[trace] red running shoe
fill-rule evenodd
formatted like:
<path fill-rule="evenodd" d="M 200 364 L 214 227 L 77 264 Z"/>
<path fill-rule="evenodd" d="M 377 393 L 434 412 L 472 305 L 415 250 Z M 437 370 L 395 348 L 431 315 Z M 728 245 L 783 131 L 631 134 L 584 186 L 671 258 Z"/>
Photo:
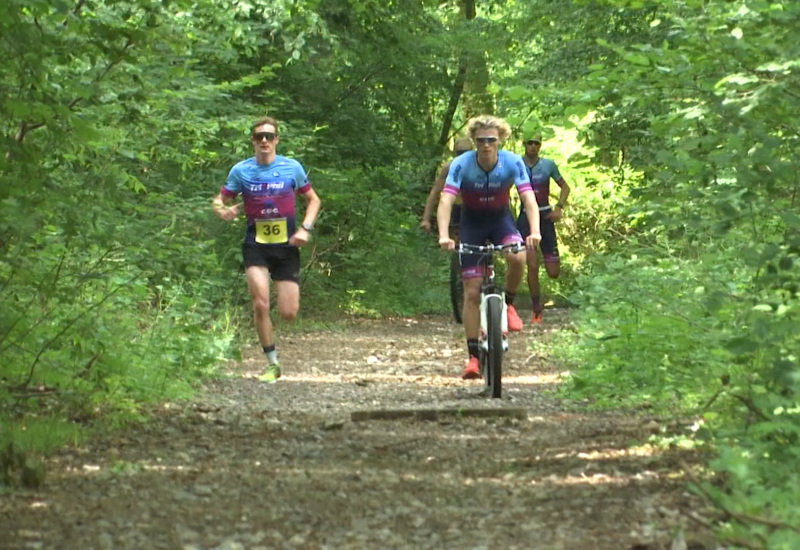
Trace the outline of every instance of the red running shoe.
<path fill-rule="evenodd" d="M 542 312 L 537 313 L 533 311 L 530 321 L 531 324 L 538 324 L 542 323 Z"/>
<path fill-rule="evenodd" d="M 517 313 L 513 305 L 507 305 L 507 323 L 509 331 L 513 332 L 517 332 L 521 331 L 523 327 L 523 323 L 521 319 Z"/>
<path fill-rule="evenodd" d="M 469 360 L 462 374 L 462 379 L 476 379 L 481 378 L 479 363 L 478 357 L 470 356 Z"/>

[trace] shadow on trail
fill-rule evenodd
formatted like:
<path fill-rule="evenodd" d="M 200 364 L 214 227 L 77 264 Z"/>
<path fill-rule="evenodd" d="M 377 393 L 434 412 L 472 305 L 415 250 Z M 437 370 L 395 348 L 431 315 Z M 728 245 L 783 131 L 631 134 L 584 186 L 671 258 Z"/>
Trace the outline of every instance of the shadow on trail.
<path fill-rule="evenodd" d="M 697 531 L 690 522 L 698 503 L 686 492 L 683 467 L 693 456 L 678 449 L 659 449 L 642 443 L 652 433 L 654 420 L 623 414 L 567 411 L 552 393 L 558 376 L 551 370 L 519 372 L 507 380 L 507 399 L 482 397 L 480 382 L 464 382 L 456 376 L 463 357 L 460 329 L 440 320 L 417 323 L 373 321 L 344 333 L 294 334 L 285 338 L 281 350 L 286 375 L 278 384 L 264 385 L 254 379 L 263 365 L 255 353 L 231 370 L 231 378 L 211 383 L 205 395 L 190 404 L 166 404 L 158 408 L 153 421 L 81 448 L 67 450 L 50 460 L 51 477 L 41 491 L 7 496 L 1 508 L 7 548 L 182 548 L 186 549 L 295 548 L 545 548 L 644 549 L 669 548 L 676 531 Z M 353 411 L 423 408 L 523 409 L 523 415 L 477 417 L 448 414 L 427 422 L 413 417 L 351 422 Z"/>

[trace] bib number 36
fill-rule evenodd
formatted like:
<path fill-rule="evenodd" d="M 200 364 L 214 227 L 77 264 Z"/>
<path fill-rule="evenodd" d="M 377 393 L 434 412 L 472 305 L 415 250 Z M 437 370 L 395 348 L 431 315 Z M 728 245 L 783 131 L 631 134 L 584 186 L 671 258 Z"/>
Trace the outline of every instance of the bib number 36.
<path fill-rule="evenodd" d="M 287 227 L 287 222 L 285 218 L 280 218 L 276 219 L 255 220 L 255 239 L 257 243 L 264 244 L 278 244 L 288 242 Z"/>

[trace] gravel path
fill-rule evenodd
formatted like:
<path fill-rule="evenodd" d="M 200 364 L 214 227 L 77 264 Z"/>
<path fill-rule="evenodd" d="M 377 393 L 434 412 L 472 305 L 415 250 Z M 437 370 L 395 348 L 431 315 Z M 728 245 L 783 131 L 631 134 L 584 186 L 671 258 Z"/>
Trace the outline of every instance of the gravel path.
<path fill-rule="evenodd" d="M 541 325 L 512 336 L 502 399 L 488 399 L 480 383 L 458 378 L 465 356 L 461 327 L 443 318 L 359 321 L 325 330 L 279 335 L 284 376 L 278 384 L 264 385 L 255 380 L 262 366 L 260 352 L 246 349 L 244 361 L 230 366 L 229 377 L 209 384 L 205 392 L 191 403 L 166 403 L 155 412 L 153 421 L 60 453 L 48 460 L 48 479 L 40 490 L 0 496 L 0 547 L 16 549 L 262 549 L 285 548 L 332 549 L 368 548 L 571 549 L 687 549 L 716 548 L 702 526 L 702 504 L 688 492 L 682 467 L 696 459 L 677 449 L 664 451 L 642 443 L 659 429 L 682 430 L 681 425 L 662 426 L 654 419 L 632 414 L 590 412 L 564 406 L 553 391 L 559 383 L 559 372 L 542 354 L 531 351 L 533 342 L 546 342 L 550 331 L 564 322 L 556 311 Z M 395 411 L 395 419 L 361 420 L 364 416 L 387 410 Z"/>

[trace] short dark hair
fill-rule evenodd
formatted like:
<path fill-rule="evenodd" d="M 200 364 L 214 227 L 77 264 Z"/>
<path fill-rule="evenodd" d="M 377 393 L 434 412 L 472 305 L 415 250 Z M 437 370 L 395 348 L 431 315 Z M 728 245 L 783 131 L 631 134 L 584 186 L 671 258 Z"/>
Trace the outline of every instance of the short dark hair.
<path fill-rule="evenodd" d="M 275 133 L 278 134 L 278 125 L 276 120 L 269 116 L 265 116 L 255 121 L 252 125 L 251 130 L 251 134 L 253 134 L 256 128 L 262 125 L 267 124 L 272 125 L 275 129 Z"/>

